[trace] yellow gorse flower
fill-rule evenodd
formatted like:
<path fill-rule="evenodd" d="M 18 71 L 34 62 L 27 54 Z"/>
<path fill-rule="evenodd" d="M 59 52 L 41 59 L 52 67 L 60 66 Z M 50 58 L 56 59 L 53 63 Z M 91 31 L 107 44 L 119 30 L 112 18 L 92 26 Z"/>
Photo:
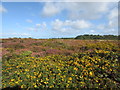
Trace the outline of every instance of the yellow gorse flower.
<path fill-rule="evenodd" d="M 10 81 L 15 81 L 15 79 L 11 79 Z"/>
<path fill-rule="evenodd" d="M 72 80 L 72 77 L 69 77 L 69 80 Z"/>
<path fill-rule="evenodd" d="M 35 89 L 37 86 L 38 85 L 34 85 Z"/>
<path fill-rule="evenodd" d="M 30 71 L 27 69 L 25 69 L 25 71 Z"/>
<path fill-rule="evenodd" d="M 91 75 L 89 76 L 93 76 L 93 72 L 88 73 Z"/>
<path fill-rule="evenodd" d="M 78 71 L 77 70 L 79 69 L 75 67 L 74 70 Z"/>

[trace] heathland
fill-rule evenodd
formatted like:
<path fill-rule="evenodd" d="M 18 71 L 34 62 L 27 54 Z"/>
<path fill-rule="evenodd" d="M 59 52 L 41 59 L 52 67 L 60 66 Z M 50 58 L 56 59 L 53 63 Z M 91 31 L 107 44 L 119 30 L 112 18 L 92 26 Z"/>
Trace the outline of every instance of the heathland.
<path fill-rule="evenodd" d="M 105 89 L 110 88 L 120 88 L 120 67 L 119 69 L 120 63 L 119 64 L 120 55 L 120 51 L 119 44 L 118 40 L 90 40 L 68 39 L 42 39 L 22 38 L 11 38 L 7 39 L 2 39 L 1 43 L 2 45 L 1 49 L 2 51 L 1 55 L 2 57 L 2 88 L 24 88 L 28 89 L 33 88 L 101 88 Z"/>

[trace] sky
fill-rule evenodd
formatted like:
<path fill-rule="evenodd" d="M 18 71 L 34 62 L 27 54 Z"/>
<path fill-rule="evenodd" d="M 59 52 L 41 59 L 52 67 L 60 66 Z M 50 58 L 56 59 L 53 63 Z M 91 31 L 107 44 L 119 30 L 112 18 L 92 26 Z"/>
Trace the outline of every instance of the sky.
<path fill-rule="evenodd" d="M 1 38 L 19 37 L 24 38 L 32 37 L 33 38 L 54 38 L 71 37 L 75 37 L 79 35 L 89 34 L 100 35 L 107 35 L 111 34 L 114 35 L 118 35 L 118 3 L 116 2 L 2 2 L 2 4 L 0 4 L 0 15 L 2 15 L 2 32 L 0 33 L 2 37 L 0 37 Z"/>

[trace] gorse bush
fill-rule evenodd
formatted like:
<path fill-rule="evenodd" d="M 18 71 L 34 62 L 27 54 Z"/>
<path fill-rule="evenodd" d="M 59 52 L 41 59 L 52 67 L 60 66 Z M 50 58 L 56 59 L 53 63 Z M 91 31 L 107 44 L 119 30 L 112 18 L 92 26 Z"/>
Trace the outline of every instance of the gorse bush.
<path fill-rule="evenodd" d="M 61 54 L 58 55 L 52 52 L 57 52 L 55 51 L 48 51 L 53 53 L 54 54 L 48 53 L 47 54 L 47 55 L 43 57 L 38 56 L 33 58 L 32 54 L 33 52 L 28 50 L 28 51 L 21 52 L 20 54 L 11 54 L 15 56 L 10 57 L 9 55 L 5 55 L 3 56 L 2 65 L 2 88 L 12 87 L 19 86 L 19 88 L 31 89 L 32 88 L 82 88 L 99 88 L 103 89 L 112 88 L 120 88 L 120 72 L 119 68 L 120 64 L 118 60 L 120 56 L 119 51 L 120 51 L 117 45 L 112 42 L 102 43 L 104 42 L 99 42 L 94 43 L 87 43 L 83 45 L 88 48 L 84 50 L 83 48 L 81 52 L 73 52 L 69 55 Z M 84 47 L 80 45 L 80 47 L 76 47 L 81 50 L 81 47 Z M 82 41 L 85 42 L 87 41 Z M 103 45 L 105 46 L 100 46 Z"/>
<path fill-rule="evenodd" d="M 67 88 L 71 88 L 75 87 L 82 88 L 118 88 L 120 80 L 119 82 L 119 79 L 118 74 L 119 74 L 117 70 L 119 65 L 118 62 L 117 55 L 118 54 L 105 51 L 103 51 L 95 50 L 97 51 L 93 54 L 89 53 L 90 54 L 84 54 L 84 55 L 80 53 L 72 56 L 67 56 L 57 55 L 47 56 L 43 58 L 38 58 L 27 56 L 29 57 L 21 57 L 14 59 L 10 59 L 9 61 L 3 62 L 3 71 L 2 69 L 3 75 L 3 81 L 2 79 L 3 88 L 8 87 L 12 87 L 16 85 L 22 86 L 20 87 L 23 88 Z M 113 58 L 112 55 L 116 57 Z M 103 54 L 101 57 L 101 53 Z M 111 60 L 108 58 L 112 58 Z"/>

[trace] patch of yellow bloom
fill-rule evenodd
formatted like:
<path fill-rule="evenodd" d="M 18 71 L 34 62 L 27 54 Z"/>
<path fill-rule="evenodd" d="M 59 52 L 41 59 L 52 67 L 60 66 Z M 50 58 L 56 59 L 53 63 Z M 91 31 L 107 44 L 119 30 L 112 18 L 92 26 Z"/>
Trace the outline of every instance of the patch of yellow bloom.
<path fill-rule="evenodd" d="M 75 67 L 74 70 L 78 71 L 77 70 L 79 69 Z"/>
<path fill-rule="evenodd" d="M 48 82 L 43 82 L 46 84 L 48 84 Z"/>
<path fill-rule="evenodd" d="M 20 82 L 16 81 L 15 83 L 18 84 Z"/>
<path fill-rule="evenodd" d="M 90 76 L 93 76 L 93 72 L 89 72 Z"/>
<path fill-rule="evenodd" d="M 70 78 L 69 76 L 69 80 L 72 80 L 71 76 Z"/>
<path fill-rule="evenodd" d="M 27 69 L 25 69 L 25 71 L 30 71 Z"/>
<path fill-rule="evenodd" d="M 10 81 L 15 81 L 15 79 L 11 79 Z"/>
<path fill-rule="evenodd" d="M 38 85 L 34 85 L 35 89 L 37 86 Z"/>

